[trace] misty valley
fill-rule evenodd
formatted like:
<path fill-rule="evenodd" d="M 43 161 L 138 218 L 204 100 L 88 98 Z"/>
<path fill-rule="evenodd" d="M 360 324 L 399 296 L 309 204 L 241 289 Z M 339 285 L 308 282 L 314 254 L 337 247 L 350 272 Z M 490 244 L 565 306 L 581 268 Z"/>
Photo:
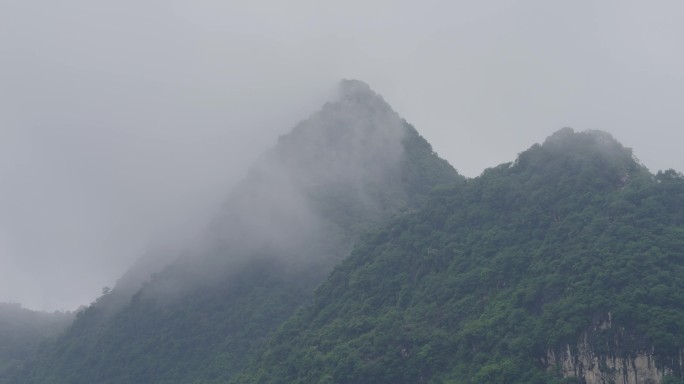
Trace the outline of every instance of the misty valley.
<path fill-rule="evenodd" d="M 200 232 L 199 241 L 167 254 L 145 254 L 94 302 L 73 312 L 37 312 L 12 304 L 0 304 L 0 384 L 119 384 L 123 383 L 206 384 L 335 383 L 339 384 L 576 383 L 684 383 L 684 175 L 672 169 L 651 173 L 630 150 L 605 131 L 563 128 L 519 153 L 518 157 L 467 179 L 436 153 L 426 139 L 363 81 L 342 80 L 336 97 L 276 140 L 276 144 L 256 160 Z"/>

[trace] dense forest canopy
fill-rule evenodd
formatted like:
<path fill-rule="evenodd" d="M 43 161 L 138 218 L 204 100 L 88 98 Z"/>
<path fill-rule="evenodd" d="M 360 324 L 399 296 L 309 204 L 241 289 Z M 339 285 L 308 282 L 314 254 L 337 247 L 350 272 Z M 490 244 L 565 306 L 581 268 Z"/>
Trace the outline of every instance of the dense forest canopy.
<path fill-rule="evenodd" d="M 317 290 L 313 303 L 284 324 L 252 367 L 236 382 L 273 383 L 544 383 L 565 381 L 549 359 L 550 352 L 574 348 L 585 338 L 597 354 L 619 358 L 651 350 L 657 365 L 680 378 L 683 371 L 678 359 L 684 337 L 684 177 L 673 170 L 651 174 L 635 160 L 631 152 L 604 132 L 579 132 L 565 128 L 521 154 L 516 161 L 493 168 L 464 184 L 437 189 L 423 210 L 400 218 L 368 236 Z"/>
<path fill-rule="evenodd" d="M 651 174 L 628 149 L 606 132 L 562 129 L 520 154 L 515 161 L 485 170 L 478 178 L 466 179 L 433 151 L 430 144 L 365 83 L 349 80 L 341 82 L 340 96 L 280 138 L 276 146 L 262 156 L 232 192 L 197 246 L 171 257 L 148 256 L 90 306 L 78 312 L 71 326 L 71 314 L 36 314 L 14 306 L 0 305 L 0 384 L 161 383 L 337 383 L 341 384 L 462 383 L 589 383 L 587 371 L 600 372 L 602 383 L 646 369 L 650 381 L 681 384 L 684 373 L 681 361 L 684 345 L 684 176 L 673 169 Z M 580 366 L 580 355 L 589 353 L 598 367 Z M 637 368 L 634 358 L 646 356 L 650 366 Z"/>
<path fill-rule="evenodd" d="M 26 362 L 38 349 L 45 340 L 56 336 L 67 328 L 74 318 L 74 314 L 70 312 L 58 312 L 50 313 L 34 311 L 24 308 L 20 304 L 10 303 L 0 303 L 0 384 L 8 380 L 21 370 Z"/>

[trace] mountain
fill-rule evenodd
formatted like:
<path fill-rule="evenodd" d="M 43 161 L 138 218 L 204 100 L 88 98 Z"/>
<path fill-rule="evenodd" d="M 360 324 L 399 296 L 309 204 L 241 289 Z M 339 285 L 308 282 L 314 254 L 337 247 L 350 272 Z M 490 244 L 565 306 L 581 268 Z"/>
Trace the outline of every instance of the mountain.
<path fill-rule="evenodd" d="M 39 346 L 49 338 L 56 336 L 65 329 L 73 319 L 73 314 L 59 312 L 49 313 L 33 311 L 23 308 L 18 304 L 0 303 L 0 383 L 9 383 L 8 379 L 21 370 L 26 360 L 35 353 Z"/>
<path fill-rule="evenodd" d="M 383 225 L 396 216 L 409 214 L 422 206 L 433 187 L 445 184 L 463 184 L 466 180 L 433 152 L 431 146 L 378 95 L 363 82 L 347 79 L 339 85 L 339 97 L 280 137 L 276 146 L 260 158 L 243 181 L 229 195 L 222 210 L 208 227 L 200 244 L 185 251 L 174 261 L 148 278 L 151 263 L 142 263 L 143 269 L 130 271 L 111 292 L 107 291 L 92 305 L 79 313 L 73 325 L 55 342 L 45 346 L 16 382 L 31 383 L 223 383 L 240 372 L 274 330 L 310 299 L 313 291 L 327 276 L 335 265 L 348 256 L 362 232 Z"/>
<path fill-rule="evenodd" d="M 364 83 L 351 80 L 341 82 L 339 98 L 296 126 L 255 164 L 241 184 L 232 191 L 199 245 L 187 249 L 162 269 L 153 259 L 169 260 L 165 255 L 145 260 L 84 311 L 56 341 L 42 344 L 40 352 L 6 383 L 34 383 L 335 383 L 339 384 L 468 383 L 684 383 L 684 175 L 672 170 L 652 174 L 635 159 L 631 151 L 605 132 L 563 129 L 520 154 L 516 160 L 485 171 L 481 176 L 466 180 L 435 154 L 425 140 Z"/>
<path fill-rule="evenodd" d="M 282 326 L 234 383 L 335 383 L 340 384 L 473 383 L 682 383 L 684 335 L 684 176 L 671 170 L 653 175 L 633 158 L 632 152 L 603 131 L 578 132 L 565 128 L 519 155 L 516 161 L 486 170 L 481 176 L 460 184 L 439 188 L 419 211 L 396 218 L 390 224 L 367 235 L 316 291 L 313 300 Z"/>

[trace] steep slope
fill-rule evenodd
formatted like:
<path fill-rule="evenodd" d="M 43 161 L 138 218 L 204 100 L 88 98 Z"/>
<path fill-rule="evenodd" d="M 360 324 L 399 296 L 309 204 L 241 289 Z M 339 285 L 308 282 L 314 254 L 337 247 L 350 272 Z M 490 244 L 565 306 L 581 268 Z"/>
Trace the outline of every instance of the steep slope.
<path fill-rule="evenodd" d="M 684 177 L 672 170 L 653 176 L 633 159 L 632 153 L 604 132 L 576 132 L 566 128 L 522 153 L 516 161 L 489 170 L 464 184 L 439 189 L 421 211 L 398 218 L 390 225 L 366 237 L 351 254 L 317 290 L 313 302 L 284 324 L 255 362 L 234 382 L 239 383 L 395 383 L 539 383 L 562 382 L 603 383 L 681 382 L 684 335 Z"/>
<path fill-rule="evenodd" d="M 73 314 L 59 312 L 49 313 L 33 311 L 23 308 L 18 304 L 0 303 L 0 383 L 13 383 L 9 379 L 20 370 L 25 362 L 37 349 L 41 343 L 46 342 L 48 338 L 56 336 L 65 329 L 73 319 Z"/>
<path fill-rule="evenodd" d="M 430 145 L 381 98 L 362 82 L 347 79 L 340 84 L 340 99 L 330 103 L 278 140 L 278 144 L 255 164 L 244 181 L 229 196 L 223 209 L 208 229 L 202 245 L 193 249 L 156 275 L 133 295 L 118 287 L 80 314 L 72 327 L 56 342 L 40 354 L 22 380 L 29 383 L 160 383 L 223 382 L 239 372 L 246 360 L 268 335 L 310 297 L 313 290 L 326 276 L 335 264 L 348 255 L 360 232 L 386 222 L 394 216 L 420 207 L 434 185 L 461 183 L 465 180 L 446 162 L 433 153 Z"/>

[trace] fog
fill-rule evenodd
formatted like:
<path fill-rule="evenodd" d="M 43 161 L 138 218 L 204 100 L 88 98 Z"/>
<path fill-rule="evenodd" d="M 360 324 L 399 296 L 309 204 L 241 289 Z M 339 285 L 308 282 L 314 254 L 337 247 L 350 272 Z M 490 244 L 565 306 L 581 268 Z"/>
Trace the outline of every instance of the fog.
<path fill-rule="evenodd" d="M 653 171 L 665 168 L 684 170 L 684 115 L 681 108 L 684 101 L 684 28 L 679 21 L 684 5 L 681 1 L 528 1 L 456 2 L 348 1 L 331 4 L 311 1 L 278 2 L 214 1 L 9 1 L 0 2 L 0 301 L 13 301 L 38 310 L 72 309 L 92 301 L 104 286 L 110 286 L 147 249 L 184 243 L 203 227 L 251 163 L 283 134 L 330 99 L 340 78 L 358 78 L 367 82 L 431 142 L 435 150 L 466 176 L 477 176 L 484 168 L 515 159 L 517 154 L 562 127 L 607 130 Z"/>
<path fill-rule="evenodd" d="M 206 242 L 234 246 L 239 242 L 245 247 L 282 258 L 278 253 L 290 254 L 286 259 L 301 258 L 307 263 L 311 257 L 320 257 L 320 253 L 334 252 L 347 247 L 336 243 L 332 238 L 354 233 L 348 221 L 338 216 L 346 214 L 355 218 L 354 226 L 361 227 L 387 219 L 387 211 L 396 209 L 382 191 L 383 187 L 389 190 L 391 184 L 395 195 L 401 195 L 400 170 L 404 149 L 401 142 L 407 133 L 407 127 L 395 111 L 363 82 L 343 79 L 336 95 L 317 112 L 298 124 L 287 134 L 280 137 L 277 146 L 260 157 L 250 169 L 248 175 L 230 194 L 225 203 L 212 222 Z M 410 198 L 403 196 L 399 200 L 406 202 Z M 344 207 L 345 212 L 340 212 L 338 207 Z"/>

